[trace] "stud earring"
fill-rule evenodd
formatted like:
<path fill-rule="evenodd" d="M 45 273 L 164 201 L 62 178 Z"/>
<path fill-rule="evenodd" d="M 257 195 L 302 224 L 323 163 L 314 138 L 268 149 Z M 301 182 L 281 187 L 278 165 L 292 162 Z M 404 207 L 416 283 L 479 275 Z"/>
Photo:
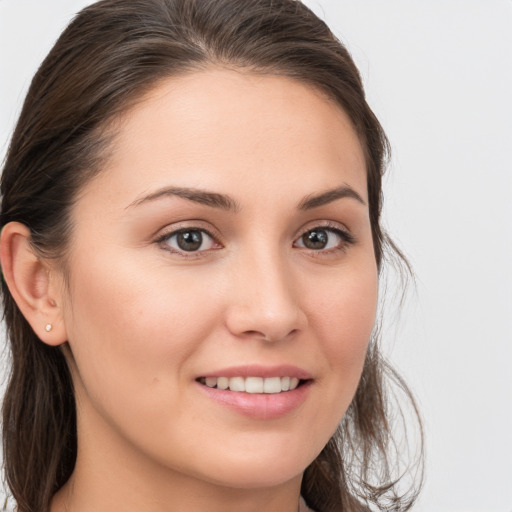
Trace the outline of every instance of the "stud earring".
<path fill-rule="evenodd" d="M 46 332 L 50 332 L 51 331 L 53 327 L 51 323 L 47 323 L 49 324 L 46 324 L 45 329 Z"/>

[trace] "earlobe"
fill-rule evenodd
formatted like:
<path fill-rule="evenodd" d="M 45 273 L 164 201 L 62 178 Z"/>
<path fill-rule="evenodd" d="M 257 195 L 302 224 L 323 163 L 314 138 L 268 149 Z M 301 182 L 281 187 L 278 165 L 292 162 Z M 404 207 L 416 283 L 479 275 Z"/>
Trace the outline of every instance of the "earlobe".
<path fill-rule="evenodd" d="M 38 257 L 30 243 L 31 237 L 30 230 L 23 224 L 16 222 L 10 222 L 3 228 L 0 240 L 0 257 L 3 276 L 12 296 L 26 320 L 27 320 L 36 334 L 43 342 L 56 347 L 68 340 L 63 320 L 62 311 L 60 306 L 61 302 L 57 286 L 52 281 L 52 275 L 50 267 L 45 261 Z"/>

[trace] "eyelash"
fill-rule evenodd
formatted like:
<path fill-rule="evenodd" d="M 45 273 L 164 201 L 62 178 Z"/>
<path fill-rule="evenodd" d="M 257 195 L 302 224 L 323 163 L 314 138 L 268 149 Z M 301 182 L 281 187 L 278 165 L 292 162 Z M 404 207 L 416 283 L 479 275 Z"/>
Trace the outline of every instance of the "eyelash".
<path fill-rule="evenodd" d="M 339 227 L 339 225 L 327 222 L 327 223 L 317 225 L 307 229 L 300 234 L 293 242 L 294 248 L 297 242 L 308 233 L 317 230 L 323 230 L 335 235 L 340 239 L 340 243 L 336 247 L 323 250 L 318 248 L 318 250 L 300 246 L 314 256 L 317 257 L 327 256 L 334 253 L 345 251 L 350 245 L 354 245 L 356 241 L 355 237 L 347 231 Z M 185 232 L 196 231 L 205 234 L 216 244 L 221 245 L 218 239 L 219 237 L 213 234 L 208 230 L 202 227 L 194 226 L 188 226 L 171 230 L 163 234 L 154 241 L 165 250 L 174 254 L 178 254 L 184 258 L 199 258 L 212 251 L 218 249 L 209 249 L 198 251 L 192 251 L 178 250 L 171 248 L 167 242 L 173 237 Z"/>
<path fill-rule="evenodd" d="M 306 235 L 306 234 L 316 230 L 323 230 L 336 235 L 340 240 L 338 245 L 329 249 L 321 249 L 317 250 L 304 247 L 313 257 L 327 257 L 332 254 L 346 251 L 348 247 L 356 243 L 356 238 L 347 230 L 343 229 L 337 224 L 326 222 L 327 223 L 320 224 L 307 229 L 294 241 L 294 245 Z"/>
<path fill-rule="evenodd" d="M 212 250 L 217 250 L 213 249 L 198 251 L 190 251 L 178 250 L 170 247 L 168 243 L 167 243 L 172 237 L 177 236 L 181 233 L 185 233 L 193 231 L 197 231 L 206 235 L 213 240 L 213 242 L 219 245 L 218 236 L 214 235 L 208 230 L 202 227 L 194 226 L 187 226 L 171 230 L 161 235 L 155 242 L 165 250 L 173 254 L 177 254 L 184 258 L 198 258 L 204 256 L 204 253 L 208 253 Z"/>

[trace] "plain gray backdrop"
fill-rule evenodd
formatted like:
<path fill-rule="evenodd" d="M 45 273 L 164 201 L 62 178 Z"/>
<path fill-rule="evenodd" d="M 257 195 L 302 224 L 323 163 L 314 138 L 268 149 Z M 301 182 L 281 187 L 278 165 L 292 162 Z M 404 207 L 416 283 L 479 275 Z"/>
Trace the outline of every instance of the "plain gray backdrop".
<path fill-rule="evenodd" d="M 512 512 L 512 209 L 512 0 L 312 0 L 305 2 L 326 20 L 336 34 L 347 44 L 363 75 L 369 100 L 391 140 L 393 156 L 385 186 L 385 224 L 411 261 L 417 276 L 416 290 L 401 316 L 399 329 L 392 328 L 386 335 L 386 350 L 416 393 L 424 417 L 427 440 L 427 466 L 425 491 L 415 510 L 422 512 Z M 83 0 L 0 0 L 0 159 L 4 158 L 7 143 L 32 75 L 56 38 L 76 11 L 91 2 Z"/>

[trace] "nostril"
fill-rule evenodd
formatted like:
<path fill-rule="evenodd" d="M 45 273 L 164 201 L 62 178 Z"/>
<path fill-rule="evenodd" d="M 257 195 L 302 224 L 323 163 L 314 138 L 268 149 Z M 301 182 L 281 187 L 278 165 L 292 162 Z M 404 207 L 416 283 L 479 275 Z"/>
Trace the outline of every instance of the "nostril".
<path fill-rule="evenodd" d="M 283 334 L 279 332 L 271 333 L 266 333 L 261 331 L 253 330 L 248 330 L 242 333 L 242 337 L 251 338 L 258 338 L 266 342 L 274 342 L 283 340 L 292 336 L 299 332 L 299 329 L 293 329 L 288 332 Z"/>
<path fill-rule="evenodd" d="M 254 330 L 250 330 L 243 333 L 246 334 L 248 336 L 254 337 L 255 336 L 259 336 L 265 338 L 266 336 L 262 333 L 258 331 Z"/>

